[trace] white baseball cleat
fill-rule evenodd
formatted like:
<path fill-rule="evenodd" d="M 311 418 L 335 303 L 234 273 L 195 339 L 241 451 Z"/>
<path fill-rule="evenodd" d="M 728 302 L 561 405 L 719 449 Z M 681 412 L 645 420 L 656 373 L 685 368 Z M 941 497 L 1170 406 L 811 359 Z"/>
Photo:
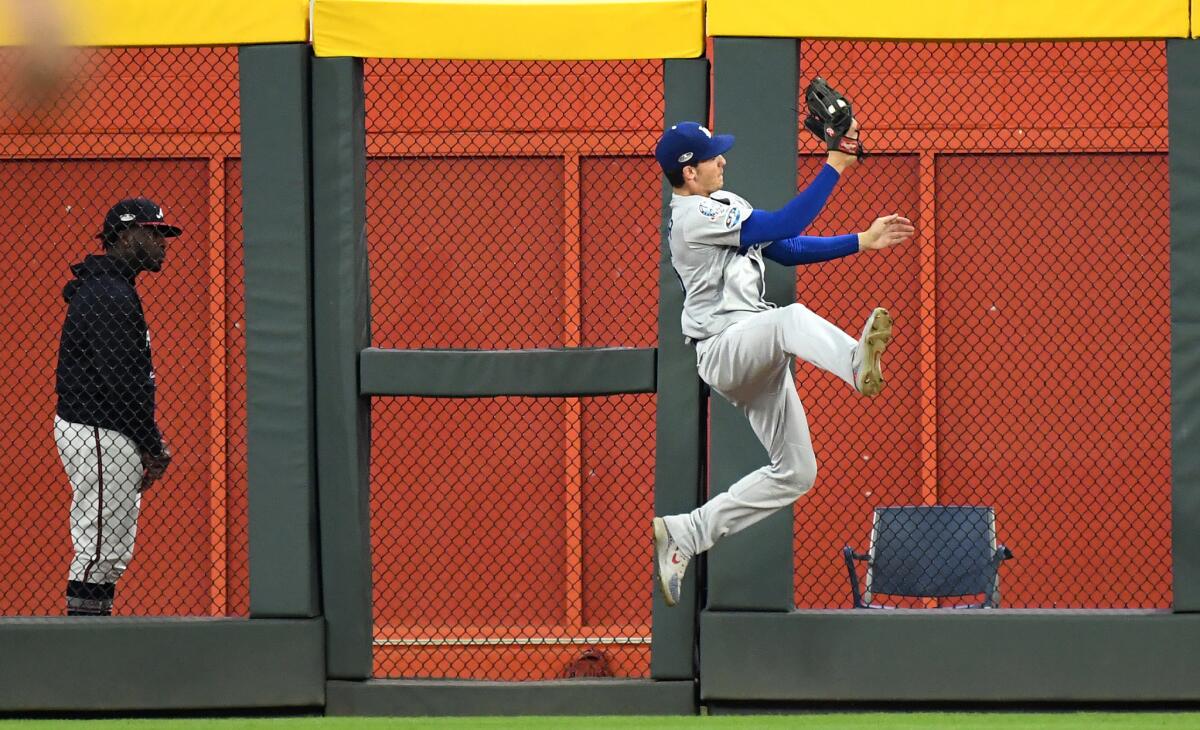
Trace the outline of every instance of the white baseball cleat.
<path fill-rule="evenodd" d="M 887 310 L 883 308 L 875 308 L 867 320 L 852 359 L 852 370 L 856 389 L 865 396 L 872 397 L 880 393 L 884 384 L 879 358 L 892 338 L 892 320 Z"/>
<path fill-rule="evenodd" d="M 668 607 L 676 606 L 680 598 L 682 581 L 690 559 L 678 546 L 670 534 L 663 519 L 656 516 L 653 520 L 653 534 L 659 585 L 662 591 L 665 602 Z"/>

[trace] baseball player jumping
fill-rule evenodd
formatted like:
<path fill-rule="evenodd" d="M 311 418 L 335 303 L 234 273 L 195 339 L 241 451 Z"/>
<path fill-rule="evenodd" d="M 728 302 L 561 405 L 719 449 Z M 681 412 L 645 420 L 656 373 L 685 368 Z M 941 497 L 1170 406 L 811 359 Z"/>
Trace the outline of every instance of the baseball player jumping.
<path fill-rule="evenodd" d="M 120 201 L 107 213 L 101 234 L 105 255 L 90 255 L 70 268 L 75 277 L 62 291 L 68 306 L 61 337 L 56 386 L 58 402 L 54 426 L 56 443 L 74 494 L 69 518 L 74 554 L 69 570 L 66 595 L 67 615 L 111 615 L 116 583 L 132 558 L 142 492 L 164 474 L 171 457 L 155 419 L 155 377 L 151 359 L 150 338 L 135 281 L 141 271 L 160 271 L 166 255 L 166 238 L 180 235 L 181 229 L 165 222 L 161 208 L 149 200 L 139 198 Z"/>
<path fill-rule="evenodd" d="M 896 214 L 878 218 L 863 232 L 831 237 L 800 236 L 819 213 L 843 172 L 856 163 L 862 153 L 848 101 L 841 100 L 841 119 L 811 119 L 805 124 L 829 145 L 828 161 L 810 185 L 779 211 L 756 210 L 744 199 L 723 189 L 724 155 L 734 144 L 732 135 L 715 135 L 694 121 L 674 125 L 662 135 L 656 147 L 656 158 L 673 188 L 668 234 L 673 265 L 685 290 L 681 330 L 696 349 L 698 374 L 710 387 L 743 412 L 769 455 L 769 464 L 749 474 L 690 513 L 655 517 L 652 524 L 659 584 L 668 607 L 677 604 L 688 562 L 726 536 L 740 531 L 793 503 L 813 486 L 818 471 L 806 418 L 788 364 L 795 357 L 836 375 L 865 396 L 876 396 L 884 386 L 879 357 L 892 336 L 892 321 L 886 309 L 874 308 L 857 340 L 800 304 L 778 308 L 765 300 L 764 258 L 789 266 L 825 261 L 865 251 L 886 249 L 910 238 L 915 231 L 909 220 Z"/>

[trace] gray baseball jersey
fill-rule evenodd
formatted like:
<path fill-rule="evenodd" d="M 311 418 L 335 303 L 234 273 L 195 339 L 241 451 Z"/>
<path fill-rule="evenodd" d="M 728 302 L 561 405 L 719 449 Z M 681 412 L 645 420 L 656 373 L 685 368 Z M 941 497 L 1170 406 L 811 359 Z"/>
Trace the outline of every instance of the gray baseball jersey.
<path fill-rule="evenodd" d="M 683 333 L 696 343 L 698 373 L 714 390 L 743 411 L 770 458 L 769 464 L 747 475 L 694 511 L 662 517 L 672 539 L 687 556 L 706 551 L 724 536 L 737 532 L 790 504 L 814 485 L 817 468 L 806 417 L 788 364 L 796 357 L 837 375 L 853 387 L 852 359 L 858 343 L 849 335 L 798 303 L 780 309 L 765 300 L 765 266 L 760 245 L 739 253 L 742 224 L 754 209 L 742 197 L 720 190 L 713 197 L 672 195 L 669 234 L 672 263 L 686 291 L 682 319 Z"/>
<path fill-rule="evenodd" d="M 682 318 L 682 332 L 692 340 L 703 340 L 756 313 L 775 308 L 764 297 L 765 266 L 760 247 L 751 247 L 743 254 L 739 254 L 741 227 L 754 208 L 746 200 L 735 194 L 722 190 L 710 197 L 672 194 L 669 239 L 673 265 L 686 292 Z"/>

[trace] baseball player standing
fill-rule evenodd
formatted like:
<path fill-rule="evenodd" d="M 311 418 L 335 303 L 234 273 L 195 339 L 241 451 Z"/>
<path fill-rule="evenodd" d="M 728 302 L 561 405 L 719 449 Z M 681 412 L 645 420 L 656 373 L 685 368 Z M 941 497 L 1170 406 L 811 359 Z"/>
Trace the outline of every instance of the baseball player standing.
<path fill-rule="evenodd" d="M 882 307 L 871 312 L 857 340 L 798 303 L 780 309 L 765 300 L 765 258 L 786 265 L 813 263 L 897 245 L 915 232 L 909 220 L 896 214 L 876 219 L 865 232 L 832 237 L 812 237 L 800 235 L 818 214 L 843 172 L 857 162 L 857 125 L 848 119 L 850 128 L 831 145 L 826 164 L 806 189 L 778 211 L 755 210 L 745 199 L 723 190 L 724 157 L 735 141 L 731 135 L 713 135 L 697 122 L 684 122 L 667 129 L 656 146 L 656 158 L 673 188 L 668 233 L 672 262 L 685 291 L 681 331 L 696 348 L 698 374 L 714 390 L 743 412 L 769 455 L 769 464 L 747 475 L 690 513 L 655 517 L 652 524 L 659 584 L 668 607 L 677 604 L 688 561 L 727 535 L 738 532 L 794 502 L 812 487 L 818 470 L 806 418 L 788 363 L 795 357 L 834 374 L 867 397 L 879 394 L 883 384 L 879 358 L 891 336 L 891 318 Z"/>
<path fill-rule="evenodd" d="M 66 595 L 67 615 L 111 615 L 116 583 L 132 559 L 142 492 L 164 474 L 171 456 L 155 420 L 155 380 L 148 329 L 135 283 L 139 272 L 160 270 L 166 257 L 166 238 L 180 235 L 181 229 L 165 222 L 161 208 L 145 198 L 121 200 L 106 215 L 101 233 L 104 255 L 90 255 L 70 268 L 74 276 L 62 292 L 68 306 L 60 343 L 56 391 L 58 398 L 54 427 L 56 444 L 73 491 L 70 525 L 74 554 L 69 570 Z"/>

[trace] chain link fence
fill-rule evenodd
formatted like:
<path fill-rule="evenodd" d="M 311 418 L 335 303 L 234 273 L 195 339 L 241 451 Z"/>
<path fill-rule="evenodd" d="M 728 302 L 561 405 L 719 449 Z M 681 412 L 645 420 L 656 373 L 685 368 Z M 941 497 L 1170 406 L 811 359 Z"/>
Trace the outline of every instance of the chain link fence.
<path fill-rule="evenodd" d="M 664 114 L 661 62 L 532 63 L 369 60 L 365 69 L 368 136 L 367 207 L 374 347 L 502 349 L 613 346 L 653 347 L 657 340 L 660 177 L 652 155 Z M 586 674 L 648 677 L 652 567 L 645 533 L 653 507 L 654 397 L 646 394 L 598 398 L 376 399 L 373 406 L 371 492 L 376 676 L 528 680 Z"/>
<path fill-rule="evenodd" d="M 897 210 L 915 219 L 919 236 L 901 249 L 799 270 L 798 299 L 853 332 L 876 303 L 891 307 L 901 333 L 889 350 L 887 395 L 869 403 L 801 370 L 798 378 L 823 466 L 818 488 L 796 507 L 796 602 L 799 607 L 849 607 L 854 602 L 843 549 L 874 559 L 890 515 L 935 514 L 887 507 L 984 507 L 942 516 L 961 540 L 967 523 L 982 525 L 983 562 L 1002 578 L 978 596 L 1006 607 L 1164 607 L 1170 604 L 1169 320 L 1165 54 L 1162 43 L 901 44 L 804 41 L 801 78 L 823 74 L 856 101 L 873 157 L 848 176 L 811 232 L 820 235 L 863 229 L 874 216 Z M 379 347 L 496 349 L 655 344 L 659 177 L 650 154 L 662 118 L 660 65 L 372 61 L 367 67 L 368 193 L 374 344 Z M 536 680 L 593 671 L 622 677 L 648 675 L 649 575 L 641 532 L 652 505 L 653 396 L 587 399 L 381 399 L 374 403 L 372 501 L 377 676 Z M 1114 120 L 1111 101 L 1148 77 L 1158 102 Z M 888 587 L 881 560 L 868 572 L 859 560 L 849 562 L 861 588 Z M 797 178 L 804 185 L 822 163 L 816 143 L 805 143 Z M 959 603 L 927 596 L 892 598 L 892 605 L 926 607 Z M 962 554 L 963 546 L 923 536 L 942 556 Z"/>
<path fill-rule="evenodd" d="M 975 505 L 992 508 L 995 538 L 1016 554 L 1000 566 L 1003 607 L 1149 608 L 1170 606 L 1169 258 L 1165 50 L 1159 42 L 932 44 L 803 41 L 801 77 L 822 74 L 855 100 L 872 156 L 842 182 L 813 234 L 862 229 L 874 216 L 897 210 L 915 219 L 919 236 L 900 250 L 799 269 L 798 300 L 853 332 L 873 304 L 889 306 L 898 323 L 884 397 L 866 402 L 802 368 L 798 378 L 823 468 L 817 488 L 796 507 L 796 602 L 800 607 L 847 607 L 853 601 L 841 549 L 869 552 L 878 507 Z M 244 360 L 236 49 L 86 49 L 41 68 L 15 48 L 0 53 L 0 204 L 11 223 L 3 237 L 7 399 L 0 406 L 9 451 L 0 553 L 16 570 L 2 607 L 4 615 L 61 615 L 74 560 L 90 582 L 100 563 L 128 560 L 112 610 L 125 615 L 244 615 L 247 611 Z M 381 61 L 367 62 L 369 220 L 374 344 L 379 347 L 492 349 L 656 345 L 660 177 L 650 154 L 663 120 L 661 63 L 508 63 Z M 652 511 L 654 396 L 596 398 L 378 399 L 374 406 L 372 510 L 377 676 L 535 679 L 579 673 L 648 676 L 651 568 L 643 528 Z M 110 205 L 136 195 L 153 199 L 183 234 L 168 240 L 163 270 L 135 279 L 152 345 L 158 424 L 174 456 L 164 476 L 143 495 L 132 541 L 133 509 L 113 509 L 117 482 L 141 480 L 140 450 L 85 429 L 67 437 L 68 466 L 55 440 L 56 378 L 71 264 L 105 253 L 97 236 Z M 88 450 L 110 456 L 108 512 L 83 460 Z M 797 171 L 803 185 L 821 164 L 816 142 L 804 142 Z M 1116 116 L 1117 100 L 1148 83 L 1153 101 Z M 80 511 L 94 496 L 97 518 Z M 939 605 L 917 597 L 896 605 Z"/>
<path fill-rule="evenodd" d="M 88 49 L 44 55 L 45 49 L 0 49 L 0 209 L 9 223 L 0 237 L 0 295 L 6 315 L 0 336 L 5 355 L 0 371 L 10 393 L 0 404 L 0 430 L 8 447 L 0 496 L 7 517 L 0 526 L 0 560 L 14 568 L 0 603 L 2 615 L 63 615 L 69 603 L 76 612 L 127 615 L 246 615 L 248 608 L 245 477 L 245 417 L 237 51 L 233 48 L 171 49 Z M 120 200 L 140 197 L 154 201 L 164 214 L 161 220 L 152 207 L 116 211 L 108 243 L 99 240 L 107 212 Z M 140 492 L 158 449 L 155 423 L 169 448 L 171 459 L 162 477 Z M 155 239 L 137 225 L 143 213 L 182 229 L 180 236 Z M 153 259 L 165 244 L 165 257 L 157 274 Z"/>
<path fill-rule="evenodd" d="M 808 410 L 822 470 L 815 489 L 796 505 L 796 599 L 801 608 L 849 607 L 853 599 L 842 548 L 868 555 L 884 546 L 875 509 L 904 506 L 981 506 L 994 510 L 994 533 L 983 540 L 998 540 L 1016 555 L 999 566 L 1003 608 L 1166 608 L 1171 604 L 1169 207 L 1165 44 L 1158 42 L 998 43 L 801 42 L 801 80 L 821 74 L 853 100 L 867 148 L 877 153 L 848 174 L 811 230 L 818 236 L 864 229 L 874 217 L 898 211 L 915 220 L 918 236 L 898 249 L 798 270 L 798 300 L 855 334 L 872 306 L 889 306 L 898 327 L 884 366 L 889 386 L 881 397 L 867 402 L 803 365 L 798 369 L 798 388 Z M 962 570 L 944 551 L 910 556 L 914 576 Z M 800 185 L 806 184 L 822 163 L 818 146 L 801 128 Z M 951 605 L 962 599 L 880 596 L 899 606 Z M 925 529 L 908 524 L 912 539 L 899 545 L 913 554 Z M 951 542 L 969 540 L 962 523 L 951 523 Z M 855 560 L 858 580 L 880 579 Z M 1130 108 L 1131 94 L 1144 101 Z"/>

